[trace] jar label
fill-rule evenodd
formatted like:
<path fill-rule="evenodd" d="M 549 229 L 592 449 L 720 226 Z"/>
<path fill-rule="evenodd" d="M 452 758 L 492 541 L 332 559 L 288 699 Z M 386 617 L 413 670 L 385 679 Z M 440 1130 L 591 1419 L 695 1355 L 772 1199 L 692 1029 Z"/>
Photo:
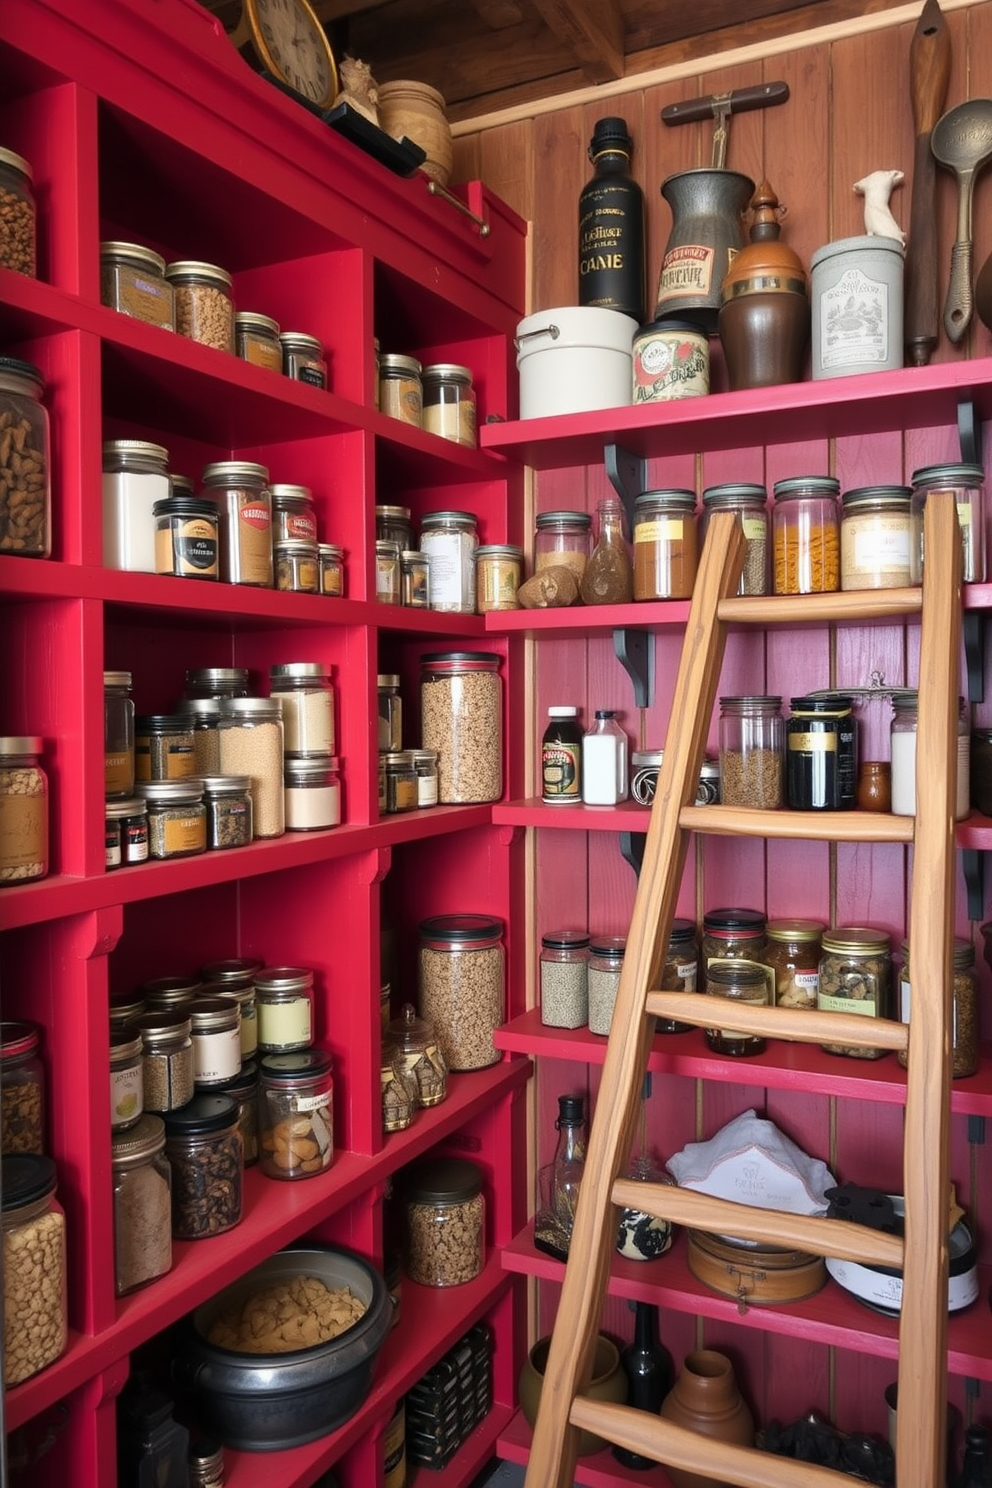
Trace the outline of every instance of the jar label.
<path fill-rule="evenodd" d="M 190 817 L 184 816 L 166 817 L 162 825 L 163 856 L 168 856 L 203 851 L 206 847 L 206 829 L 205 814 Z"/>
<path fill-rule="evenodd" d="M 711 290 L 715 261 L 715 250 L 712 246 L 700 244 L 684 244 L 675 246 L 665 254 L 660 278 L 657 302 L 659 308 L 667 300 L 685 297 L 708 296 Z"/>
<path fill-rule="evenodd" d="M 6 873 L 20 869 L 36 870 L 40 877 L 47 863 L 48 851 L 48 817 L 46 796 L 40 793 L 33 795 L 0 795 L 0 872 Z"/>
<path fill-rule="evenodd" d="M 542 799 L 550 804 L 566 801 L 579 801 L 581 797 L 581 744 L 556 741 L 542 745 Z"/>
<path fill-rule="evenodd" d="M 820 370 L 869 363 L 884 365 L 889 359 L 889 327 L 888 286 L 885 282 L 870 278 L 859 268 L 851 268 L 842 274 L 835 284 L 821 293 L 819 305 L 820 339 Z"/>
<path fill-rule="evenodd" d="M 194 1080 L 203 1083 L 216 1083 L 238 1076 L 241 1064 L 241 1048 L 240 1029 L 236 1027 L 207 1033 L 193 1032 Z"/>
<path fill-rule="evenodd" d="M 697 980 L 697 964 L 695 960 L 685 963 L 675 963 L 675 975 L 682 982 L 684 992 L 695 992 Z"/>
<path fill-rule="evenodd" d="M 123 796 L 132 790 L 134 775 L 134 759 L 129 749 L 121 752 L 105 752 L 105 792 L 107 796 Z"/>
<path fill-rule="evenodd" d="M 741 519 L 742 528 L 746 539 L 750 542 L 766 539 L 767 521 L 765 516 L 743 515 Z"/>
<path fill-rule="evenodd" d="M 202 518 L 181 519 L 171 518 L 158 527 L 155 541 L 156 573 L 176 576 L 217 577 L 218 544 L 216 524 Z"/>
<path fill-rule="evenodd" d="M 709 361 L 708 344 L 705 337 L 687 332 L 669 332 L 636 338 L 633 345 L 632 373 L 633 377 L 632 400 L 634 405 L 707 394 L 709 390 Z"/>
<path fill-rule="evenodd" d="M 236 538 L 238 546 L 237 582 L 268 587 L 272 582 L 272 527 L 270 511 L 266 504 L 252 497 L 245 499 L 243 504 L 239 505 Z M 232 578 L 235 565 L 231 564 Z"/>
<path fill-rule="evenodd" d="M 258 1028 L 258 1042 L 265 1049 L 277 1050 L 305 1046 L 311 1042 L 311 1004 L 307 997 L 296 997 L 276 1002 L 257 1002 Z"/>
<path fill-rule="evenodd" d="M 837 996 L 819 992 L 817 1003 L 818 1010 L 847 1013 L 868 1017 L 877 1016 L 877 1003 L 875 997 L 869 994 L 871 990 L 869 979 L 865 978 L 866 993 L 865 997 Z"/>
<path fill-rule="evenodd" d="M 332 1095 L 329 1089 L 310 1096 L 296 1096 L 294 1100 L 295 1110 L 300 1113 L 309 1112 L 327 1107 L 331 1102 Z"/>
<path fill-rule="evenodd" d="M 142 1066 L 140 1056 L 134 1066 L 110 1072 L 111 1129 L 129 1125 L 141 1114 L 143 1107 L 143 1089 Z"/>
<path fill-rule="evenodd" d="M 343 595 L 343 571 L 341 565 L 336 562 L 321 562 L 321 589 L 323 594 L 339 597 Z"/>
<path fill-rule="evenodd" d="M 120 824 L 115 820 L 106 822 L 105 841 L 105 869 L 113 869 L 121 866 L 122 862 L 121 835 Z"/>
<path fill-rule="evenodd" d="M 326 386 L 325 374 L 322 368 L 314 363 L 305 363 L 297 362 L 294 370 L 291 374 L 296 379 L 308 385 L 322 389 Z"/>
<path fill-rule="evenodd" d="M 664 517 L 653 520 L 637 522 L 634 532 L 634 544 L 663 542 L 682 539 L 684 531 L 684 520 L 680 517 Z"/>
<path fill-rule="evenodd" d="M 433 772 L 428 775 L 417 775 L 417 795 L 418 807 L 428 807 L 436 805 L 438 800 L 437 774 Z"/>
<path fill-rule="evenodd" d="M 910 559 L 910 536 L 907 523 L 894 519 L 881 519 L 868 531 L 855 533 L 853 545 L 853 570 L 858 573 L 873 572 L 908 574 Z"/>
<path fill-rule="evenodd" d="M 787 735 L 787 746 L 790 752 L 818 753 L 837 752 L 839 737 L 837 732 L 831 730 L 822 732 L 794 732 L 790 730 Z"/>
<path fill-rule="evenodd" d="M 147 861 L 149 854 L 148 829 L 146 817 L 137 821 L 125 823 L 122 832 L 122 846 L 125 860 L 128 865 Z"/>
<path fill-rule="evenodd" d="M 300 540 L 317 541 L 317 525 L 315 515 L 311 512 L 300 512 L 284 511 L 280 513 L 277 540 Z"/>

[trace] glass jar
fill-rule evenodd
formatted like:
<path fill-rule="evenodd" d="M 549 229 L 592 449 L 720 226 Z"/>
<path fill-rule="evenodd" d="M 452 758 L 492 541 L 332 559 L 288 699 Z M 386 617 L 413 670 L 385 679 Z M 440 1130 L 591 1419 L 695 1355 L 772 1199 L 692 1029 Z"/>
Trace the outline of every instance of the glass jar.
<path fill-rule="evenodd" d="M 253 806 L 249 776 L 218 775 L 201 777 L 206 809 L 207 845 L 209 849 L 224 849 L 249 845 L 253 839 Z"/>
<path fill-rule="evenodd" d="M 421 378 L 422 364 L 413 357 L 397 354 L 382 354 L 379 359 L 378 398 L 378 408 L 382 413 L 418 428 L 422 427 L 423 388 Z"/>
<path fill-rule="evenodd" d="M 616 720 L 616 712 L 608 709 L 596 709 L 594 724 L 583 734 L 582 747 L 581 790 L 583 803 L 594 805 L 614 805 L 628 798 L 628 739 L 626 733 Z"/>
<path fill-rule="evenodd" d="M 967 582 L 984 582 L 986 577 L 984 502 L 984 470 L 980 464 L 950 463 L 917 469 L 912 475 L 911 510 L 913 533 L 910 554 L 910 583 L 921 584 L 924 560 L 923 514 L 928 497 L 933 494 L 943 500 L 950 499 L 956 503 L 962 543 L 962 581 Z"/>
<path fill-rule="evenodd" d="M 589 513 L 570 511 L 548 511 L 537 515 L 535 523 L 534 563 L 535 574 L 548 567 L 563 567 L 569 569 L 578 581 L 583 577 L 592 549 L 592 521 Z"/>
<path fill-rule="evenodd" d="M 333 1130 L 333 1061 L 330 1052 L 320 1047 L 296 1052 L 264 1055 L 259 1062 L 259 1128 L 260 1170 L 269 1177 L 290 1180 L 311 1177 L 331 1167 L 334 1157 Z"/>
<path fill-rule="evenodd" d="M 224 1488 L 226 1481 L 223 1444 L 212 1438 L 202 1438 L 190 1443 L 188 1464 L 189 1470 L 189 1488 Z"/>
<path fill-rule="evenodd" d="M 157 781 L 180 781 L 189 779 L 195 775 L 196 763 L 193 722 L 190 714 L 189 713 L 140 715 L 135 720 L 134 750 L 135 754 L 135 778 L 138 783 Z"/>
<path fill-rule="evenodd" d="M 221 774 L 249 776 L 253 811 L 252 831 L 255 838 L 270 838 L 282 835 L 285 829 L 283 726 L 280 701 L 274 698 L 234 698 L 224 700 L 219 723 Z"/>
<path fill-rule="evenodd" d="M 219 515 L 216 503 L 201 497 L 174 496 L 153 504 L 155 526 L 155 570 L 156 574 L 204 580 L 217 580 L 219 571 Z"/>
<path fill-rule="evenodd" d="M 417 1088 L 415 1078 L 405 1070 L 401 1056 L 395 1046 L 390 1040 L 383 1037 L 380 1054 L 380 1090 L 383 1130 L 386 1134 L 406 1129 L 413 1124 L 417 1108 Z"/>
<path fill-rule="evenodd" d="M 476 608 L 475 553 L 478 542 L 476 518 L 470 512 L 450 510 L 425 514 L 421 523 L 420 548 L 430 558 L 430 587 L 431 609 L 443 613 L 474 613 Z"/>
<path fill-rule="evenodd" d="M 125 571 L 156 572 L 154 505 L 180 493 L 173 489 L 168 470 L 168 451 L 163 446 L 143 440 L 114 439 L 103 442 L 102 450 L 102 500 L 103 560 L 104 566 Z"/>
<path fill-rule="evenodd" d="M 213 1093 L 226 1095 L 234 1101 L 238 1110 L 238 1124 L 242 1139 L 245 1167 L 253 1165 L 259 1161 L 258 1118 L 258 1068 L 254 1059 L 245 1059 L 236 1075 L 227 1081 L 219 1083 L 213 1087 Z"/>
<path fill-rule="evenodd" d="M 166 265 L 165 278 L 173 288 L 175 300 L 175 331 L 202 344 L 233 354 L 235 350 L 234 317 L 231 275 L 217 265 L 196 261 L 177 261 Z"/>
<path fill-rule="evenodd" d="M 842 498 L 842 515 L 840 533 L 840 574 L 842 590 L 875 590 L 908 586 L 911 582 L 911 560 L 913 545 L 913 524 L 910 511 L 910 487 L 881 485 L 857 488 L 845 492 Z"/>
<path fill-rule="evenodd" d="M 295 662 L 273 665 L 270 669 L 270 696 L 281 702 L 286 755 L 302 756 L 333 755 L 335 748 L 334 711 L 331 677 L 332 667 L 320 662 Z"/>
<path fill-rule="evenodd" d="M 22 1154 L 2 1157 L 2 1198 L 3 1286 L 4 1302 L 2 1364 L 3 1386 L 8 1388 L 23 1382 L 56 1360 L 64 1352 L 67 1342 L 66 1280 L 67 1258 L 64 1211 L 58 1201 L 56 1167 L 52 1160 L 46 1156 Z"/>
<path fill-rule="evenodd" d="M 127 671 L 104 671 L 104 721 L 105 743 L 104 758 L 105 796 L 109 798 L 130 796 L 133 792 L 135 779 L 135 710 L 131 696 L 132 674 Z"/>
<path fill-rule="evenodd" d="M 275 587 L 280 592 L 315 594 L 319 592 L 319 568 L 318 545 L 316 541 L 302 540 L 274 541 L 273 552 Z"/>
<path fill-rule="evenodd" d="M 269 486 L 272 500 L 273 532 L 273 542 L 298 541 L 318 542 L 318 532 L 315 506 L 310 488 L 302 485 L 282 483 L 274 483 Z"/>
<path fill-rule="evenodd" d="M 854 713 L 854 698 L 840 693 L 827 696 L 805 696 L 791 698 L 791 715 L 785 726 L 786 742 L 786 790 L 788 807 L 800 810 L 851 810 L 857 805 L 857 758 L 858 728 Z"/>
<path fill-rule="evenodd" d="M 762 967 L 749 962 L 732 959 L 721 959 L 710 964 L 707 973 L 706 992 L 712 996 L 751 1006 L 767 1006 L 769 1001 L 768 983 Z M 705 1034 L 708 1047 L 718 1053 L 734 1057 L 743 1057 L 763 1052 L 767 1042 L 762 1036 L 715 1028 L 706 1028 Z"/>
<path fill-rule="evenodd" d="M 891 809 L 893 814 L 911 816 L 916 814 L 916 746 L 918 723 L 918 691 L 906 689 L 892 695 L 893 715 L 890 732 L 891 768 Z M 970 807 L 970 765 L 971 737 L 968 704 L 960 697 L 958 710 L 954 818 L 961 821 L 968 815 Z"/>
<path fill-rule="evenodd" d="M 519 609 L 517 593 L 522 577 L 523 549 L 517 545 L 507 544 L 492 544 L 478 547 L 475 553 L 477 611 L 481 614 Z"/>
<path fill-rule="evenodd" d="M 398 674 L 377 674 L 378 711 L 378 751 L 383 752 L 395 752 L 402 749 L 402 698 L 400 692 L 400 678 Z"/>
<path fill-rule="evenodd" d="M 257 312 L 237 312 L 234 317 L 236 354 L 249 363 L 282 373 L 283 354 L 278 323 L 270 317 Z"/>
<path fill-rule="evenodd" d="M 380 757 L 385 771 L 385 813 L 391 814 L 414 810 L 418 808 L 418 779 L 412 751 L 401 750 L 383 753 Z"/>
<path fill-rule="evenodd" d="M 219 721 L 221 709 L 221 700 L 215 697 L 184 700 L 183 706 L 191 720 L 193 732 L 194 766 L 193 773 L 200 778 L 219 775 L 220 771 Z"/>
<path fill-rule="evenodd" d="M 48 413 L 42 401 L 44 382 L 39 369 L 31 363 L 12 357 L 0 356 L 0 424 L 5 436 L 0 445 L 0 477 L 5 492 L 0 513 L 0 554 L 48 558 L 51 552 L 50 430 Z"/>
<path fill-rule="evenodd" d="M 140 992 L 149 1009 L 172 1010 L 185 1009 L 188 1015 L 188 1006 L 202 990 L 202 979 L 194 973 L 189 975 L 164 976 L 152 979 L 141 985 Z"/>
<path fill-rule="evenodd" d="M 115 1293 L 119 1296 L 126 1295 L 168 1273 L 172 1266 L 171 1195 L 171 1167 L 165 1155 L 165 1126 L 161 1117 L 145 1113 L 128 1132 L 114 1136 L 111 1147 L 113 1198 Z"/>
<path fill-rule="evenodd" d="M 416 550 L 405 549 L 400 552 L 401 603 L 406 606 L 421 609 L 430 608 L 430 559 L 428 555 Z"/>
<path fill-rule="evenodd" d="M 588 1025 L 590 1032 L 604 1036 L 609 1035 L 623 964 L 626 941 L 621 937 L 592 937 L 589 944 L 589 959 L 587 971 L 589 1008 Z"/>
<path fill-rule="evenodd" d="M 726 483 L 706 488 L 703 492 L 699 543 L 701 551 L 707 533 L 711 514 L 717 511 L 730 511 L 734 513 L 744 533 L 746 543 L 744 565 L 737 591 L 738 595 L 764 595 L 770 592 L 769 577 L 769 516 L 767 504 L 767 490 L 763 485 L 751 483 Z"/>
<path fill-rule="evenodd" d="M 700 955 L 701 989 L 705 992 L 709 968 L 712 963 L 725 959 L 748 961 L 763 967 L 769 994 L 767 1002 L 772 1003 L 775 995 L 775 976 L 766 963 L 767 943 L 765 914 L 752 909 L 741 907 L 711 909 L 704 914 Z"/>
<path fill-rule="evenodd" d="M 417 808 L 424 808 L 436 806 L 438 799 L 438 758 L 437 751 L 429 749 L 410 750 L 417 779 Z"/>
<path fill-rule="evenodd" d="M 45 1072 L 40 1056 L 41 1028 L 30 1021 L 3 1021 L 0 1025 L 0 1152 L 3 1156 L 26 1153 L 45 1154 Z"/>
<path fill-rule="evenodd" d="M 719 768 L 720 798 L 723 805 L 775 810 L 784 804 L 784 724 L 781 712 L 781 697 L 776 695 L 744 695 L 720 698 L 719 743 Z"/>
<path fill-rule="evenodd" d="M 399 605 L 401 601 L 400 560 L 400 549 L 397 543 L 378 539 L 375 544 L 375 598 L 380 604 Z"/>
<path fill-rule="evenodd" d="M 404 1003 L 398 1018 L 387 1022 L 383 1043 L 384 1052 L 388 1047 L 393 1061 L 413 1083 L 415 1105 L 424 1108 L 430 1108 L 441 1103 L 447 1094 L 447 1065 L 432 1023 L 426 1019 L 418 1017 L 412 1003 Z"/>
<path fill-rule="evenodd" d="M 837 927 L 823 933 L 817 997 L 818 1010 L 858 1014 L 865 1017 L 891 1018 L 893 1014 L 891 979 L 890 938 L 885 932 L 862 927 Z M 824 1044 L 825 1052 L 872 1060 L 883 1057 L 887 1050 L 840 1045 Z"/>
<path fill-rule="evenodd" d="M 433 1025 L 448 1068 L 457 1071 L 480 1069 L 498 1062 L 501 1057 L 493 1042 L 493 1035 L 504 1019 L 505 958 L 502 944 L 503 920 L 485 914 L 454 914 L 434 917 L 420 922 L 419 973 L 419 1008 L 421 1016 Z"/>
<path fill-rule="evenodd" d="M 241 1059 L 247 1062 L 257 1050 L 258 1026 L 254 978 L 263 965 L 260 960 L 233 958 L 207 963 L 201 969 L 204 992 L 233 999 L 238 1005 L 241 1013 L 240 1030 Z"/>
<path fill-rule="evenodd" d="M 429 432 L 464 446 L 475 447 L 477 442 L 476 425 L 476 401 L 472 383 L 472 373 L 470 368 L 453 364 L 439 364 L 424 367 L 422 373 L 422 426 Z"/>
<path fill-rule="evenodd" d="M 345 588 L 344 573 L 344 550 L 342 546 L 325 543 L 318 543 L 318 558 L 320 582 L 320 593 L 334 597 L 343 597 Z"/>
<path fill-rule="evenodd" d="M 498 653 L 459 651 L 421 655 L 421 746 L 438 751 L 438 799 L 441 804 L 471 804 L 497 801 L 502 793 L 502 715 Z"/>
<path fill-rule="evenodd" d="M 808 476 L 779 481 L 774 484 L 773 533 L 773 583 L 775 594 L 799 594 L 833 592 L 840 587 L 838 481 L 829 476 Z"/>
<path fill-rule="evenodd" d="M 47 775 L 40 762 L 45 741 L 39 736 L 0 736 L 0 885 L 31 882 L 45 877 L 49 870 L 49 815 Z"/>
<path fill-rule="evenodd" d="M 952 951 L 952 1079 L 972 1076 L 978 1069 L 980 1054 L 979 1036 L 980 1018 L 974 944 L 963 937 L 954 937 Z M 911 981 L 909 961 L 909 943 L 904 940 L 902 946 L 904 957 L 899 979 L 899 1019 L 904 1023 L 911 1023 Z M 907 1050 L 897 1050 L 897 1061 L 903 1068 L 907 1068 Z"/>
<path fill-rule="evenodd" d="M 633 512 L 634 577 L 633 597 L 635 601 L 691 598 L 696 576 L 698 555 L 694 491 L 670 489 L 643 492 L 635 498 Z"/>
<path fill-rule="evenodd" d="M 173 287 L 165 277 L 166 263 L 162 256 L 143 245 L 119 241 L 105 241 L 100 243 L 101 302 L 118 312 L 170 331 L 175 331 L 175 311 Z"/>
<path fill-rule="evenodd" d="M 408 1171 L 406 1189 L 407 1252 L 407 1274 L 412 1281 L 420 1285 L 440 1287 L 461 1285 L 481 1274 L 485 1258 L 485 1202 L 482 1190 L 482 1171 L 473 1163 L 463 1158 L 443 1158 L 416 1164 Z"/>
<path fill-rule="evenodd" d="M 411 549 L 413 545 L 413 530 L 411 520 L 411 508 L 401 505 L 375 504 L 375 540 L 395 542 L 400 549 Z"/>
<path fill-rule="evenodd" d="M 309 1047 L 313 1039 L 314 1027 L 314 973 L 304 968 L 285 966 L 259 969 L 255 977 L 256 1002 L 258 1021 L 258 1053 L 289 1053 Z"/>
<path fill-rule="evenodd" d="M 36 246 L 36 205 L 32 186 L 33 172 L 28 161 L 10 149 L 0 148 L 0 266 L 31 277 L 37 277 Z"/>
<path fill-rule="evenodd" d="M 590 936 L 585 930 L 554 930 L 542 936 L 539 964 L 541 1021 L 545 1026 L 575 1029 L 586 1026 L 589 1015 L 589 999 L 588 976 Z"/>
<path fill-rule="evenodd" d="M 172 1233 L 174 1239 L 195 1240 L 223 1233 L 237 1224 L 242 1217 L 243 1147 L 238 1122 L 238 1106 L 228 1095 L 211 1093 L 195 1095 L 182 1109 L 170 1111 L 164 1118 L 166 1135 L 165 1152 L 172 1170 Z"/>
<path fill-rule="evenodd" d="M 674 917 L 672 923 L 661 975 L 660 990 L 693 993 L 697 992 L 698 968 L 698 955 L 695 924 L 687 918 Z M 693 1026 L 670 1018 L 657 1017 L 655 1021 L 656 1032 L 668 1034 L 690 1031 Z"/>
<path fill-rule="evenodd" d="M 142 1038 L 134 1029 L 119 1032 L 110 1031 L 110 1108 L 112 1133 L 128 1129 L 139 1121 L 144 1111 L 143 1099 Z"/>
<path fill-rule="evenodd" d="M 126 992 L 124 993 L 111 993 L 109 999 L 109 1026 L 111 1031 L 124 1031 L 128 1025 L 142 1015 L 146 1009 L 145 999 L 140 992 Z"/>
<path fill-rule="evenodd" d="M 328 755 L 305 758 L 285 758 L 285 806 L 287 831 L 306 831 L 330 829 L 341 823 L 341 790 L 338 769 L 338 758 Z"/>
<path fill-rule="evenodd" d="M 199 699 L 210 700 L 247 696 L 250 676 L 248 668 L 226 667 L 207 667 L 187 670 L 185 676 L 185 698 L 193 700 Z"/>
<path fill-rule="evenodd" d="M 144 1110 L 163 1113 L 183 1107 L 194 1095 L 194 1072 L 190 1017 L 186 1011 L 149 1010 L 137 1020 L 137 1028 L 142 1040 L 142 1081 Z"/>
<path fill-rule="evenodd" d="M 327 364 L 320 341 L 315 337 L 306 333 L 294 331 L 280 333 L 279 338 L 282 354 L 282 368 L 284 375 L 314 387 L 327 389 Z"/>
<path fill-rule="evenodd" d="M 223 582 L 259 587 L 273 587 L 272 511 L 267 469 L 264 465 L 247 461 L 222 461 L 206 465 L 202 475 L 203 495 L 216 503 L 219 511 L 220 577 Z"/>
<path fill-rule="evenodd" d="M 220 996 L 215 997 L 201 996 L 195 999 L 189 1010 L 193 1048 L 194 1082 L 197 1087 L 212 1086 L 229 1080 L 238 1074 L 242 1061 L 240 1027 L 240 1006 L 235 1000 Z"/>
<path fill-rule="evenodd" d="M 821 937 L 826 927 L 821 921 L 810 919 L 779 919 L 768 921 L 766 928 L 768 944 L 764 954 L 765 963 L 775 972 L 775 1005 L 813 1011 L 817 1007 Z"/>
<path fill-rule="evenodd" d="M 207 847 L 206 807 L 204 803 L 202 783 L 198 778 L 192 777 L 185 780 L 156 781 L 140 783 L 136 788 L 146 804 L 148 824 L 149 851 L 151 858 L 162 859 L 183 858 L 205 852 Z"/>

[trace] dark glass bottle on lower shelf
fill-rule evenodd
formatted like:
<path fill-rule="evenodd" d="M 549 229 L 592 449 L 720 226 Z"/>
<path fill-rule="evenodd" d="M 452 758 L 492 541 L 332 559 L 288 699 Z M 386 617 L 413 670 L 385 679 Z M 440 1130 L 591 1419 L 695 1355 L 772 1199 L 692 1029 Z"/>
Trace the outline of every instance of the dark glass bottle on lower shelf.
<path fill-rule="evenodd" d="M 963 1463 L 961 1473 L 953 1479 L 953 1488 L 992 1488 L 992 1434 L 987 1427 L 980 1426 L 969 1426 L 965 1434 L 965 1446 Z"/>
<path fill-rule="evenodd" d="M 658 1310 L 654 1304 L 635 1302 L 635 1331 L 633 1341 L 621 1352 L 621 1365 L 628 1379 L 627 1404 L 657 1415 L 663 1400 L 672 1387 L 674 1380 L 673 1362 L 670 1354 L 659 1341 Z M 622 1465 L 636 1469 L 648 1469 L 657 1465 L 655 1461 L 616 1445 L 612 1453 Z"/>

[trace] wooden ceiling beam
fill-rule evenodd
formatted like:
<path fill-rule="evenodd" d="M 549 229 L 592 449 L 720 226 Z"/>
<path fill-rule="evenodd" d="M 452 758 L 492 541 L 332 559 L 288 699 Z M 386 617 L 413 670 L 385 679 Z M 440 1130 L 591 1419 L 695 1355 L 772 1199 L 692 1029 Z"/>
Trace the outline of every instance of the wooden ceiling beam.
<path fill-rule="evenodd" d="M 523 20 L 523 7 L 514 0 L 471 0 L 472 8 L 488 26 L 495 30 L 517 25 Z"/>
<path fill-rule="evenodd" d="M 532 0 L 534 7 L 552 32 L 571 49 L 589 81 L 599 83 L 621 79 L 625 73 L 624 24 L 619 0 Z"/>

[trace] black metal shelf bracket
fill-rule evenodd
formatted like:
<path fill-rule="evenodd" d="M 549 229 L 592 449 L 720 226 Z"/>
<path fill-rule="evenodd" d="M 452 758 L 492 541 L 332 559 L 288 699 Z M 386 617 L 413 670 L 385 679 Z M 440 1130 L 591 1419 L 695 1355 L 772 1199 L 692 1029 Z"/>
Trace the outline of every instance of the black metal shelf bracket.
<path fill-rule="evenodd" d="M 641 457 L 634 454 L 621 445 L 610 442 L 604 446 L 604 464 L 606 473 L 625 510 L 629 532 L 633 533 L 634 503 L 637 496 L 647 488 L 646 461 Z"/>
<path fill-rule="evenodd" d="M 963 874 L 965 881 L 969 920 L 977 922 L 984 920 L 985 886 L 985 862 L 986 854 L 983 849 L 963 848 L 961 852 Z"/>
<path fill-rule="evenodd" d="M 649 707 L 653 698 L 655 674 L 655 648 L 653 635 L 643 630 L 618 627 L 613 632 L 615 654 L 630 678 L 634 691 L 635 705 L 639 708 Z"/>
<path fill-rule="evenodd" d="M 625 831 L 619 834 L 621 855 L 631 868 L 636 877 L 640 877 L 646 840 L 646 833 L 642 832 Z"/>

